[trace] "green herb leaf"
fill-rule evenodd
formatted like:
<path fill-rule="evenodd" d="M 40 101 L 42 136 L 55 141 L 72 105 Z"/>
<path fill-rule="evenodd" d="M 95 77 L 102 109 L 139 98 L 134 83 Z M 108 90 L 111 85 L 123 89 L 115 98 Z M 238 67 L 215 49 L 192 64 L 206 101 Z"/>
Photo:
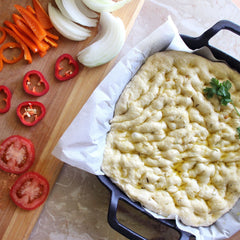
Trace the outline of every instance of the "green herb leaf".
<path fill-rule="evenodd" d="M 213 88 L 205 88 L 204 91 L 205 95 L 206 93 L 207 98 L 211 98 L 216 94 L 216 90 Z"/>
<path fill-rule="evenodd" d="M 230 81 L 228 80 L 227 80 L 222 83 L 220 83 L 218 79 L 214 78 L 212 78 L 210 82 L 211 88 L 208 87 L 203 90 L 204 93 L 206 94 L 207 98 L 211 98 L 215 95 L 217 96 L 219 100 L 222 105 L 227 105 L 227 104 L 232 102 L 230 93 L 229 92 L 230 89 L 232 85 Z"/>
<path fill-rule="evenodd" d="M 217 96 L 219 100 L 221 105 L 225 105 L 225 106 L 229 103 L 231 103 L 233 106 L 238 116 L 240 117 L 240 114 L 233 102 L 231 98 L 231 95 L 229 91 L 231 89 L 232 85 L 230 81 L 229 80 L 223 81 L 225 82 L 220 83 L 218 79 L 214 78 L 212 78 L 210 82 L 211 88 L 209 87 L 205 88 L 203 91 L 207 98 L 211 98 L 215 95 Z M 240 126 L 239 128 L 238 126 L 237 131 L 240 140 Z"/>
<path fill-rule="evenodd" d="M 225 88 L 226 89 L 228 90 L 226 91 L 230 90 L 230 89 L 232 86 L 231 82 L 228 80 L 224 82 L 223 81 L 223 85 Z"/>
<path fill-rule="evenodd" d="M 231 96 L 227 97 L 229 96 L 222 98 L 220 99 L 220 103 L 223 105 L 227 105 L 227 104 L 232 102 L 231 98 L 229 97 Z"/>
<path fill-rule="evenodd" d="M 219 85 L 219 80 L 215 78 L 212 78 L 210 82 L 210 84 L 213 88 L 217 88 Z"/>
<path fill-rule="evenodd" d="M 237 130 L 238 136 L 240 140 L 240 127 L 238 127 Z"/>

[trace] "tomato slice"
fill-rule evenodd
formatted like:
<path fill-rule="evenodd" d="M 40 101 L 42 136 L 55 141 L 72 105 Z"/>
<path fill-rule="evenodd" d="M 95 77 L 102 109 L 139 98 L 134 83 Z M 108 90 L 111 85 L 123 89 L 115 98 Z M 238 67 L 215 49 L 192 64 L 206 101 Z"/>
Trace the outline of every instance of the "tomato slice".
<path fill-rule="evenodd" d="M 36 208 L 40 206 L 46 199 L 48 195 L 49 191 L 49 184 L 47 180 L 41 175 L 35 172 L 27 172 L 25 173 L 19 177 L 13 185 L 10 191 L 10 196 L 15 204 L 19 207 L 26 210 L 31 210 Z"/>
<path fill-rule="evenodd" d="M 33 143 L 28 139 L 18 135 L 12 135 L 3 141 L 0 146 L 0 169 L 1 169 L 7 172 L 16 174 L 20 174 L 28 170 L 32 165 L 34 161 L 35 157 L 35 151 Z"/>

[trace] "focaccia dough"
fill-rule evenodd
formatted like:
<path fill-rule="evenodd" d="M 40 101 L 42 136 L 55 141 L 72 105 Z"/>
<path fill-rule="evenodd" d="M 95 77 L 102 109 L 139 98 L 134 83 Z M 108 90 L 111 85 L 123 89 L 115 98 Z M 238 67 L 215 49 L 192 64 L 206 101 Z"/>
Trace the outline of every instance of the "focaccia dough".
<path fill-rule="evenodd" d="M 232 104 L 220 105 L 219 101 L 216 96 L 210 99 L 204 97 L 203 89 L 209 86 L 211 78 L 217 78 L 221 82 L 229 79 L 233 85 L 230 90 L 232 101 L 240 111 L 240 74 L 233 70 L 223 63 L 212 62 L 202 57 L 189 53 L 173 51 L 165 51 L 151 55 L 126 87 L 116 104 L 114 117 L 111 122 L 111 129 L 107 136 L 102 169 L 132 200 L 139 202 L 148 209 L 164 216 L 178 216 L 186 225 L 197 226 L 207 226 L 213 223 L 225 213 L 231 209 L 240 196 L 240 140 L 236 130 L 240 125 L 240 118 L 236 113 Z"/>

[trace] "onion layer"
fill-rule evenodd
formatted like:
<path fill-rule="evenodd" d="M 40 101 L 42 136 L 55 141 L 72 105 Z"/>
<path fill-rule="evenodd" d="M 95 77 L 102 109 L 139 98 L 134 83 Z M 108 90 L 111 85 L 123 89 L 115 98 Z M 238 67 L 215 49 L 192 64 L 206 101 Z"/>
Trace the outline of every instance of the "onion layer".
<path fill-rule="evenodd" d="M 95 67 L 106 63 L 113 59 L 121 50 L 125 41 L 126 34 L 124 25 L 121 19 L 117 17 L 114 17 L 111 13 L 107 12 L 102 12 L 100 18 L 100 30 L 96 38 L 95 42 L 90 45 L 78 53 L 77 57 L 80 63 L 88 67 Z"/>
<path fill-rule="evenodd" d="M 111 0 L 82 0 L 85 5 L 89 8 L 97 12 L 112 12 L 119 9 L 125 5 L 127 3 L 131 1 L 132 0 L 123 0 L 116 2 L 115 2 Z"/>
<path fill-rule="evenodd" d="M 62 0 L 55 0 L 55 2 L 58 8 L 63 15 L 69 19 L 71 19 L 71 17 L 66 10 L 63 5 Z"/>
<path fill-rule="evenodd" d="M 98 21 L 97 19 L 93 19 L 88 17 L 80 10 L 76 4 L 75 0 L 62 0 L 62 4 L 64 8 L 71 20 L 75 22 L 84 26 L 93 27 L 95 27 L 96 26 Z"/>
<path fill-rule="evenodd" d="M 86 39 L 87 38 L 91 35 L 90 30 L 89 30 L 74 23 L 66 17 L 56 8 L 50 3 L 48 5 L 48 13 L 51 21 L 53 25 L 60 34 L 67 38 L 71 40 L 77 41 L 81 41 Z"/>
<path fill-rule="evenodd" d="M 77 6 L 83 14 L 85 14 L 87 17 L 92 18 L 97 18 L 98 16 L 98 14 L 90 9 L 84 4 L 82 0 L 75 0 L 75 2 Z"/>

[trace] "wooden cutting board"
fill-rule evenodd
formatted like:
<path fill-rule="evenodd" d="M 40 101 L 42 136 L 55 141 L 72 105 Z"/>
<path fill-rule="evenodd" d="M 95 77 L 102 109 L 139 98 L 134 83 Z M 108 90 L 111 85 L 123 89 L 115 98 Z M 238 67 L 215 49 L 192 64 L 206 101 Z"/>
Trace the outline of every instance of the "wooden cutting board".
<path fill-rule="evenodd" d="M 48 53 L 42 58 L 37 55 L 33 55 L 33 64 L 28 64 L 23 60 L 15 64 L 8 65 L 4 63 L 4 67 L 0 74 L 0 85 L 5 85 L 10 88 L 12 95 L 12 103 L 9 112 L 0 115 L 0 142 L 9 136 L 15 134 L 21 135 L 32 140 L 35 146 L 36 154 L 36 160 L 31 170 L 38 172 L 47 178 L 52 188 L 63 165 L 63 163 L 50 154 L 61 136 L 96 87 L 113 66 L 114 60 L 109 63 L 99 67 L 90 69 L 81 66 L 79 75 L 70 81 L 62 82 L 57 81 L 54 76 L 54 65 L 57 58 L 64 53 L 68 53 L 75 57 L 80 50 L 87 46 L 97 33 L 97 28 L 93 28 L 91 37 L 83 42 L 74 42 L 61 37 L 58 41 L 58 47 L 50 49 Z M 4 240 L 28 239 L 32 229 L 42 210 L 42 206 L 35 210 L 29 211 L 25 211 L 15 206 L 9 197 L 9 189 L 17 177 L 16 175 L 10 174 L 0 171 L 0 183 L 1 187 L 0 194 L 0 239 Z M 29 100 L 36 100 L 41 102 L 45 105 L 47 112 L 43 120 L 36 125 L 31 127 L 27 127 L 21 124 L 16 114 L 16 109 L 19 103 Z M 50 90 L 45 96 L 37 97 L 32 97 L 28 95 L 23 91 L 22 84 L 23 77 L 26 72 L 35 69 L 41 71 L 46 78 L 50 85 Z M 121 17 L 125 25 L 128 34 L 144 2 L 144 0 L 133 0 L 121 9 L 112 14 Z M 14 4 L 19 4 L 23 6 L 32 5 L 32 1 L 20 0 L 0 0 L 0 26 L 3 25 L 4 20 L 12 20 L 12 15 L 15 11 Z M 47 9 L 48 0 L 42 0 L 41 2 L 45 9 Z"/>

